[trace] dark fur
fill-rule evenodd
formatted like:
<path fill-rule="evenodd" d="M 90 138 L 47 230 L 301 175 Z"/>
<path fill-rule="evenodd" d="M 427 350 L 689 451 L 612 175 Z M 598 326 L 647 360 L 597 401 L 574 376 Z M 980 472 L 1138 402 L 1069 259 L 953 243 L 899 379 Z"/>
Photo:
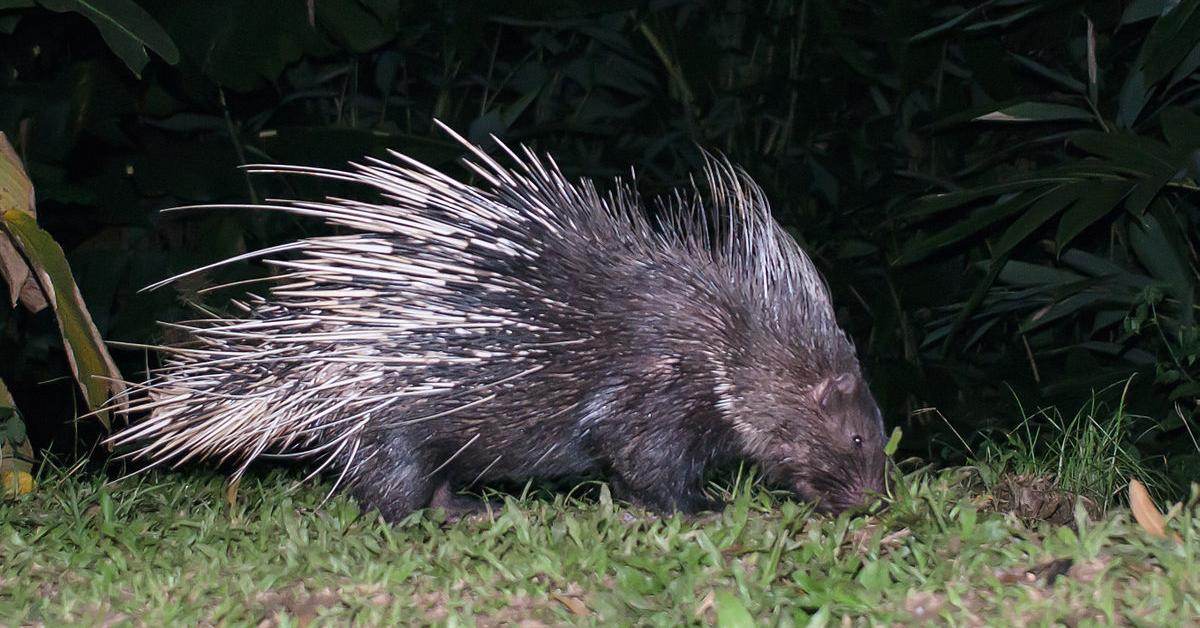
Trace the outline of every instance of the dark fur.
<path fill-rule="evenodd" d="M 126 413 L 150 413 L 150 418 L 112 437 L 115 444 L 145 443 L 136 454 L 160 463 L 214 457 L 249 464 L 260 455 L 325 456 L 362 504 L 392 521 L 431 504 L 458 512 L 472 506 L 453 491 L 479 482 L 551 477 L 597 471 L 607 474 L 617 495 L 658 512 L 695 512 L 720 507 L 701 491 L 706 469 L 738 458 L 761 465 L 769 479 L 832 512 L 862 505 L 884 487 L 883 425 L 849 341 L 836 324 L 826 291 L 812 264 L 772 219 L 758 186 L 725 162 L 711 161 L 707 173 L 710 200 L 680 198 L 664 211 L 664 224 L 652 225 L 635 195 L 625 187 L 604 198 L 588 183 L 575 184 L 527 151 L 510 170 L 468 145 L 482 164 L 474 169 L 490 185 L 469 187 L 414 162 L 360 166 L 351 173 L 306 172 L 374 187 L 383 197 L 379 204 L 279 202 L 270 209 L 315 215 L 352 231 L 353 235 L 311 239 L 276 249 L 302 252 L 294 259 L 274 261 L 287 270 L 269 297 L 245 305 L 245 319 L 204 319 L 184 325 L 194 340 L 185 346 L 160 348 L 169 357 L 151 381 L 138 388 Z"/>
<path fill-rule="evenodd" d="M 408 424 L 404 421 L 453 409 L 467 399 L 450 395 L 396 408 L 364 437 L 365 458 L 352 465 L 351 494 L 392 521 L 431 504 L 457 512 L 470 509 L 470 502 L 433 499 L 481 481 L 545 478 L 599 470 L 608 476 L 615 495 L 654 511 L 694 513 L 721 507 L 702 492 L 704 472 L 714 464 L 742 458 L 762 465 L 771 479 L 832 512 L 861 505 L 883 489 L 883 435 L 881 418 L 852 354 L 846 352 L 831 361 L 813 356 L 807 346 L 759 324 L 738 288 L 688 259 L 630 259 L 618 248 L 588 256 L 589 242 L 563 242 L 558 245 L 579 249 L 544 253 L 538 269 L 504 268 L 503 274 L 536 277 L 539 293 L 580 307 L 569 311 L 506 294 L 496 306 L 518 310 L 558 331 L 554 337 L 504 338 L 488 333 L 479 343 L 545 344 L 560 341 L 582 341 L 547 353 L 545 370 L 495 388 L 495 400 L 442 418 Z M 718 408 L 717 378 L 698 346 L 713 347 L 730 360 L 739 414 L 763 431 L 763 444 L 747 448 Z M 502 380 L 522 371 L 528 365 L 489 366 L 486 381 Z M 485 379 L 450 369 L 447 378 Z M 813 389 L 826 380 L 824 393 Z M 437 344 L 433 334 L 422 342 Z"/>

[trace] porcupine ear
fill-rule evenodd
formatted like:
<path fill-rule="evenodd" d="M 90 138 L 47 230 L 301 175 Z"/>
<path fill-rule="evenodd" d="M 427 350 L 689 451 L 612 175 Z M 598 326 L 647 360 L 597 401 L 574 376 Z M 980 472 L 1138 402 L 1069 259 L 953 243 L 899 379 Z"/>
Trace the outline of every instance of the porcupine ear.
<path fill-rule="evenodd" d="M 823 409 L 829 410 L 840 397 L 847 397 L 853 394 L 860 382 L 858 377 L 850 373 L 842 373 L 837 375 L 825 378 L 812 387 L 811 394 L 814 401 Z"/>

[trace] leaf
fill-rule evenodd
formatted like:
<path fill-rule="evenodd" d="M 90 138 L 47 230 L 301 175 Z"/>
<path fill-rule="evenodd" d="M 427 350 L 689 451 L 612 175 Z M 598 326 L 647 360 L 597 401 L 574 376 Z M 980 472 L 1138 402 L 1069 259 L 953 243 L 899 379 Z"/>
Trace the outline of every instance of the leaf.
<path fill-rule="evenodd" d="M 28 475 L 34 459 L 32 446 L 27 437 L 24 421 L 4 383 L 0 380 L 0 473 L 24 473 Z M 20 488 L 20 476 L 14 476 L 18 481 L 16 487 Z"/>
<path fill-rule="evenodd" d="M 10 187 L 0 188 L 0 237 L 10 243 L 28 263 L 39 286 L 53 306 L 72 370 L 90 409 L 97 412 L 111 397 L 125 391 L 121 376 L 104 345 L 83 301 L 61 248 L 48 233 L 39 228 L 31 212 L 19 209 L 24 203 L 31 202 L 27 196 L 7 196 Z M 19 160 L 4 136 L 0 133 L 0 180 L 28 180 Z M 100 411 L 97 417 L 108 427 L 108 411 Z"/>
<path fill-rule="evenodd" d="M 933 36 L 937 34 L 951 29 L 968 18 L 974 13 L 990 3 L 984 3 L 984 4 L 963 12 L 958 15 L 943 22 L 918 33 L 910 39 L 910 43 L 915 43 Z"/>
<path fill-rule="evenodd" d="M 1174 147 L 1182 150 L 1189 151 L 1200 148 L 1200 117 L 1193 112 L 1181 107 L 1172 107 L 1165 110 L 1161 115 L 1161 122 L 1164 135 L 1169 143 Z"/>
<path fill-rule="evenodd" d="M 570 611 L 573 615 L 581 617 L 588 616 L 591 612 L 580 598 L 556 593 L 552 597 L 559 602 Z"/>
<path fill-rule="evenodd" d="M 1115 118 L 1116 126 L 1123 129 L 1131 129 L 1135 124 L 1155 91 L 1153 86 L 1147 86 L 1145 78 L 1145 71 L 1135 68 L 1129 72 L 1121 88 L 1118 99 L 1118 109 Z"/>
<path fill-rule="evenodd" d="M 897 450 L 902 437 L 902 429 L 897 425 L 893 430 L 891 435 L 885 445 L 884 450 L 885 455 L 890 456 L 894 455 Z"/>
<path fill-rule="evenodd" d="M 19 301 L 32 312 L 39 312 L 48 305 L 37 284 L 28 266 L 17 250 L 6 237 L 0 237 L 0 277 L 4 278 L 9 288 L 9 298 L 10 306 L 15 306 Z M 6 164 L 20 164 L 20 160 L 3 133 L 0 131 L 0 200 L 0 212 L 11 210 L 26 213 L 34 217 L 34 195 L 32 185 L 22 168 L 6 167 Z"/>
<path fill-rule="evenodd" d="M 1061 252 L 1075 237 L 1113 211 L 1134 187 L 1133 183 L 1121 180 L 1087 181 L 1077 202 L 1066 211 L 1059 222 L 1055 239 L 1056 247 L 1056 254 Z"/>
<path fill-rule="evenodd" d="M 149 59 L 146 48 L 153 51 L 172 66 L 179 62 L 179 53 L 172 39 L 153 17 L 131 0 L 38 0 L 39 4 L 49 10 L 61 13 L 70 12 L 79 13 L 94 24 L 109 47 L 139 79 Z"/>
<path fill-rule="evenodd" d="M 966 323 L 970 319 L 986 298 L 992 286 L 1003 269 L 1009 262 L 1007 255 L 1000 255 L 992 260 L 985 275 L 974 288 L 968 300 L 956 314 L 942 343 L 942 352 L 946 353 Z"/>
<path fill-rule="evenodd" d="M 1090 120 L 1093 116 L 1089 111 L 1077 107 L 1052 103 L 1034 102 L 1024 102 L 976 117 L 976 121 L 1024 122 L 1035 121 L 1072 120 Z"/>
<path fill-rule="evenodd" d="M 1057 177 L 1038 177 L 989 185 L 977 188 L 926 196 L 920 199 L 914 209 L 907 213 L 906 218 L 912 220 L 925 218 L 939 212 L 985 198 L 1052 184 L 1069 182 L 1073 178 Z"/>
<path fill-rule="evenodd" d="M 754 628 L 756 624 L 751 615 L 739 599 L 732 593 L 728 591 L 718 591 L 715 596 L 716 620 L 716 625 L 722 628 Z"/>
<path fill-rule="evenodd" d="M 1034 5 L 1002 17 L 973 24 L 963 28 L 968 32 L 985 30 L 989 28 L 1006 26 L 1026 17 L 1040 10 L 1042 7 L 1035 3 Z"/>
<path fill-rule="evenodd" d="M 1143 275 L 1132 272 L 1116 264 L 1112 260 L 1077 249 L 1069 249 L 1061 254 L 1060 259 L 1063 264 L 1094 277 L 1103 277 L 1122 285 L 1139 290 L 1154 284 L 1151 279 Z"/>
<path fill-rule="evenodd" d="M 1046 307 L 1039 308 L 1020 324 L 1019 329 L 1021 334 L 1027 333 L 1056 320 L 1074 314 L 1087 307 L 1111 299 L 1109 294 L 1092 291 L 1079 293 L 1063 298 L 1058 298 Z"/>
<path fill-rule="evenodd" d="M 1076 282 L 1085 278 L 1081 275 L 1062 269 L 1019 261 L 1010 261 L 998 275 L 998 280 L 1004 284 L 1017 286 L 1036 287 L 1058 285 Z"/>
<path fill-rule="evenodd" d="M 1177 152 L 1157 141 L 1144 137 L 1121 133 L 1108 133 L 1093 131 L 1082 131 L 1072 137 L 1071 142 L 1084 151 L 1102 157 L 1133 172 L 1146 175 L 1175 174 L 1181 166 Z"/>
<path fill-rule="evenodd" d="M 933 234 L 906 247 L 899 258 L 894 263 L 898 266 L 903 266 L 917 261 L 938 250 L 977 234 L 1009 215 L 1018 211 L 1034 200 L 1037 196 L 1030 192 L 1025 192 L 998 204 L 977 210 L 967 217 L 956 222 L 952 226 Z"/>
<path fill-rule="evenodd" d="M 1149 272 L 1152 277 L 1166 284 L 1167 288 L 1180 303 L 1182 316 L 1187 323 L 1193 318 L 1192 305 L 1194 297 L 1189 269 L 1185 261 L 1187 257 L 1185 252 L 1177 250 L 1175 241 L 1165 232 L 1160 221 L 1152 213 L 1148 213 L 1129 226 L 1128 233 L 1131 246 L 1138 259 Z"/>
<path fill-rule="evenodd" d="M 1081 185 L 1089 185 L 1081 182 L 1056 187 L 1040 197 L 1028 210 L 1013 222 L 997 241 L 992 255 L 997 256 L 1005 254 L 1060 212 L 1077 200 L 1082 193 Z"/>
<path fill-rule="evenodd" d="M 1010 52 L 1009 55 L 1020 64 L 1033 72 L 1071 92 L 1077 92 L 1082 94 L 1087 89 L 1084 83 L 1067 74 L 1052 69 L 1026 56 Z"/>
<path fill-rule="evenodd" d="M 1120 19 L 1121 24 L 1129 24 L 1144 20 L 1161 16 L 1167 9 L 1171 5 L 1173 0 L 1133 0 L 1126 8 Z"/>
<path fill-rule="evenodd" d="M 1128 495 L 1131 510 L 1136 520 L 1141 527 L 1154 537 L 1161 539 L 1167 538 L 1165 521 L 1143 484 L 1136 479 L 1131 479 L 1129 484 Z M 1171 535 L 1176 542 L 1180 542 L 1178 535 Z"/>
<path fill-rule="evenodd" d="M 1158 19 L 1147 36 L 1141 54 L 1139 67 L 1145 71 L 1147 84 L 1152 85 L 1168 75 L 1185 59 L 1200 42 L 1200 0 L 1182 0 L 1170 11 Z"/>

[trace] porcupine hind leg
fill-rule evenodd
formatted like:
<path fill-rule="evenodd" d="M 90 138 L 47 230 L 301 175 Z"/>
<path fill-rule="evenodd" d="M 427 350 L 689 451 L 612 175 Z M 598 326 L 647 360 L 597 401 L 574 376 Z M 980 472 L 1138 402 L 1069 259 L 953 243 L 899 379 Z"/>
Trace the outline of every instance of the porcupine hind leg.
<path fill-rule="evenodd" d="M 429 477 L 429 470 L 401 438 L 396 435 L 389 435 L 370 445 L 365 452 L 360 453 L 361 459 L 355 462 L 348 490 L 364 510 L 376 509 L 386 522 L 394 523 L 408 515 L 429 505 L 436 489 L 436 479 Z"/>
<path fill-rule="evenodd" d="M 676 405 L 668 394 L 631 391 L 627 379 L 614 377 L 603 382 L 590 393 L 582 406 L 578 421 L 592 455 L 606 467 L 614 496 L 655 512 L 695 514 L 706 511 L 720 511 L 725 504 L 709 498 L 702 491 L 705 470 L 710 460 L 697 441 L 696 422 L 684 420 L 680 413 L 691 414 L 695 404 L 684 402 Z"/>
<path fill-rule="evenodd" d="M 442 509 L 445 513 L 448 521 L 453 521 L 476 514 L 487 512 L 487 506 L 482 500 L 456 493 L 448 481 L 442 481 L 434 491 L 429 504 L 430 509 Z"/>
<path fill-rule="evenodd" d="M 612 474 L 610 481 L 615 496 L 652 511 L 662 514 L 678 512 L 691 515 L 707 511 L 719 512 L 725 506 L 724 502 L 710 498 L 703 493 L 704 465 L 690 456 L 688 452 L 675 447 L 663 447 L 659 442 L 651 448 L 633 452 L 633 447 L 627 448 L 610 461 Z"/>
<path fill-rule="evenodd" d="M 678 425 L 672 427 L 661 421 L 651 420 L 644 410 L 635 408 L 630 412 L 643 412 L 637 419 L 616 420 L 615 424 L 637 425 L 640 429 L 600 439 L 607 450 L 603 456 L 608 462 L 611 483 L 615 496 L 655 512 L 666 514 L 677 512 L 685 514 L 696 514 L 707 511 L 718 512 L 724 508 L 724 502 L 710 498 L 703 493 L 703 484 L 712 446 L 702 447 L 693 435 Z"/>

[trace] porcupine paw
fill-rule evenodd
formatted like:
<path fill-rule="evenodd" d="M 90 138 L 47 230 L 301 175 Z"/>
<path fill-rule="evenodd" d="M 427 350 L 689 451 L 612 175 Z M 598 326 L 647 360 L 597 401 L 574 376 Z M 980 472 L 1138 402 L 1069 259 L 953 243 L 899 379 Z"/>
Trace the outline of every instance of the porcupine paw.
<path fill-rule="evenodd" d="M 452 523 L 464 518 L 468 518 L 477 515 L 483 515 L 488 513 L 488 506 L 482 500 L 475 498 L 455 493 L 448 483 L 444 482 L 435 489 L 428 506 L 429 509 L 440 509 L 444 511 L 447 523 Z"/>

